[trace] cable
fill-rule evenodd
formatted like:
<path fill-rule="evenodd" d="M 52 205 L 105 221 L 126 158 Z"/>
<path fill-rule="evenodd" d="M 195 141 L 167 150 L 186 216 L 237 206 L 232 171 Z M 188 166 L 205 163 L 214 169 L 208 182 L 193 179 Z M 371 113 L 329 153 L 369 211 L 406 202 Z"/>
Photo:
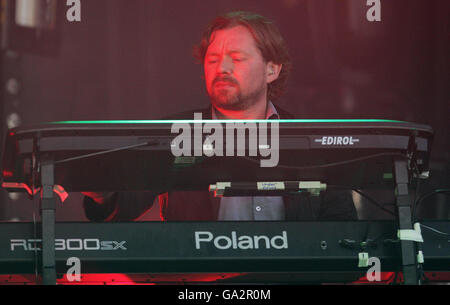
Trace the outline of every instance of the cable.
<path fill-rule="evenodd" d="M 368 195 L 358 190 L 351 187 L 346 186 L 332 185 L 327 185 L 328 188 L 337 188 L 346 189 L 354 191 L 369 201 L 369 202 L 385 212 L 393 216 L 395 216 L 397 215 L 393 212 L 385 208 L 384 209 L 384 205 L 382 205 Z"/>
<path fill-rule="evenodd" d="M 434 232 L 438 234 L 446 236 L 450 236 L 450 234 L 448 233 L 442 232 L 438 230 L 423 224 L 420 224 L 421 227 L 425 228 Z"/>
<path fill-rule="evenodd" d="M 426 193 L 419 197 L 415 203 L 414 204 L 415 209 L 419 207 L 419 206 L 422 202 L 422 201 L 431 196 L 438 194 L 450 194 L 450 189 L 437 189 L 430 192 Z"/>
<path fill-rule="evenodd" d="M 412 212 L 411 212 L 413 221 L 414 220 L 416 220 L 416 216 L 417 210 L 418 210 L 416 205 L 416 201 L 418 198 L 419 189 L 420 183 L 420 179 L 416 179 L 416 188 L 414 194 L 414 198 L 412 208 Z"/>
<path fill-rule="evenodd" d="M 142 147 L 150 145 L 157 145 L 160 143 L 156 141 L 157 142 L 146 142 L 128 146 L 120 147 L 113 149 L 98 152 L 89 154 L 82 155 L 74 157 L 56 161 L 54 163 L 55 165 L 58 164 L 72 161 L 87 158 L 96 156 L 115 152 L 132 149 L 135 148 Z"/>
<path fill-rule="evenodd" d="M 339 166 L 371 159 L 385 156 L 400 157 L 407 159 L 408 157 L 403 154 L 397 153 L 378 153 L 380 154 L 375 154 L 362 157 L 343 161 L 329 163 L 325 164 L 309 166 L 301 166 L 303 167 L 295 166 L 281 165 L 277 165 L 277 168 L 286 169 L 304 170 L 311 169 L 315 169 L 332 167 Z M 248 157 L 242 156 L 241 158 L 254 163 L 258 163 L 258 165 L 260 161 Z"/>

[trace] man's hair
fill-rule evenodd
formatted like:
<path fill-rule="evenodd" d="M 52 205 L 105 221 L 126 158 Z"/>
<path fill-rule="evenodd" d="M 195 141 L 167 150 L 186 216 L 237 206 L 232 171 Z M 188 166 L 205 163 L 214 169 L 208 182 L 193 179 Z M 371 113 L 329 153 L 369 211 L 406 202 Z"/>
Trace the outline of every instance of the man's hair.
<path fill-rule="evenodd" d="M 210 23 L 203 34 L 200 44 L 194 48 L 194 56 L 203 65 L 207 50 L 211 42 L 210 40 L 214 31 L 231 28 L 240 25 L 246 27 L 250 32 L 255 40 L 257 46 L 260 51 L 265 62 L 271 61 L 276 64 L 283 64 L 282 69 L 277 79 L 269 84 L 267 96 L 268 100 L 276 100 L 285 92 L 288 78 L 291 68 L 291 60 L 289 54 L 287 45 L 277 27 L 273 22 L 262 16 L 254 13 L 248 12 L 238 11 L 229 13 L 217 17 Z"/>

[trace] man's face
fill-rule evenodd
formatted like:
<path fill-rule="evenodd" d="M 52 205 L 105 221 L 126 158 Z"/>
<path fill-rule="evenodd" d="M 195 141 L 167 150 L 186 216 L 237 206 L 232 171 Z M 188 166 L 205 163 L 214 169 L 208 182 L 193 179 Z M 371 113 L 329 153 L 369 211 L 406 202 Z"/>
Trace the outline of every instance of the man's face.
<path fill-rule="evenodd" d="M 211 99 L 211 103 L 217 108 L 225 110 L 243 110 L 247 109 L 257 102 L 266 101 L 267 86 L 268 80 L 267 76 L 269 64 L 265 62 L 258 48 L 252 35 L 248 29 L 242 26 L 238 26 L 227 29 L 214 31 L 211 37 L 211 42 L 207 50 L 204 63 L 204 69 L 207 91 Z"/>

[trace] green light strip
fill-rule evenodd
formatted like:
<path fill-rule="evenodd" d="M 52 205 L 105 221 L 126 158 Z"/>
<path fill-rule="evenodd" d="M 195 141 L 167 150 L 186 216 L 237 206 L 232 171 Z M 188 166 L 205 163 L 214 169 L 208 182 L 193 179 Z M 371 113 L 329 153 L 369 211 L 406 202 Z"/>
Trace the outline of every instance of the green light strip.
<path fill-rule="evenodd" d="M 390 120 L 372 119 L 282 119 L 280 120 L 103 120 L 81 121 L 61 121 L 45 123 L 46 124 L 115 124 L 163 124 L 186 123 L 255 123 L 269 123 L 273 122 L 284 123 L 406 123 L 403 121 Z"/>

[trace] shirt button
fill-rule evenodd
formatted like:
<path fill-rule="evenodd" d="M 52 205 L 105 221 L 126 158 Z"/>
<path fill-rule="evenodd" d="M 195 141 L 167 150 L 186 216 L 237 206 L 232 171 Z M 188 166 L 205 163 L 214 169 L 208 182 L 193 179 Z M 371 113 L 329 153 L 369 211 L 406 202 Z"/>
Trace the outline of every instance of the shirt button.
<path fill-rule="evenodd" d="M 255 208 L 257 212 L 259 212 L 263 209 L 259 206 L 255 206 L 257 207 Z"/>

